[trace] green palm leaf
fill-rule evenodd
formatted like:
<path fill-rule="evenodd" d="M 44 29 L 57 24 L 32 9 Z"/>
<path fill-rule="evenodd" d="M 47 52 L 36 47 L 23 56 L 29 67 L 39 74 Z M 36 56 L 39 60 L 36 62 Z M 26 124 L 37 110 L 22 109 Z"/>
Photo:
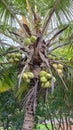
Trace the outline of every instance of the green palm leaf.
<path fill-rule="evenodd" d="M 0 18 L 2 22 L 3 20 L 4 24 L 5 24 L 12 23 L 10 24 L 14 23 L 14 19 L 13 16 L 3 3 L 1 0 L 0 5 Z"/>
<path fill-rule="evenodd" d="M 4 22 L 8 24 L 13 23 L 11 24 L 15 25 L 13 24 L 15 19 L 14 15 L 19 15 L 23 16 L 21 15 L 25 15 L 27 14 L 27 10 L 26 6 L 27 8 L 26 1 L 22 0 L 18 0 L 14 1 L 15 0 L 11 1 L 8 0 L 4 1 L 6 0 L 1 0 L 0 5 L 0 19 L 1 17 L 2 21 L 6 21 Z M 41 15 L 44 16 L 46 12 L 47 11 L 53 8 L 54 4 L 55 4 L 55 0 L 49 1 L 44 0 L 42 1 L 43 0 L 37 1 L 30 0 L 32 1 L 30 1 L 31 7 L 32 8 L 34 9 L 36 5 L 38 9 L 39 10 Z M 58 8 L 57 8 L 56 12 L 58 15 L 56 16 L 59 16 L 58 12 L 61 10 L 63 11 L 63 10 L 67 12 L 67 14 L 68 16 L 68 13 L 70 13 L 69 15 L 71 14 L 72 17 L 72 9 L 70 7 L 73 3 L 72 0 L 64 0 L 59 3 L 61 4 L 58 4 Z M 64 15 L 66 16 L 66 14 L 64 11 Z M 7 4 L 8 6 L 5 5 Z M 65 18 L 68 19 L 67 17 Z M 60 18 L 59 20 L 61 21 Z M 68 9 L 70 8 L 70 10 Z"/>
<path fill-rule="evenodd" d="M 4 82 L 4 84 L 0 79 L 0 93 L 8 91 L 12 89 L 9 85 Z"/>

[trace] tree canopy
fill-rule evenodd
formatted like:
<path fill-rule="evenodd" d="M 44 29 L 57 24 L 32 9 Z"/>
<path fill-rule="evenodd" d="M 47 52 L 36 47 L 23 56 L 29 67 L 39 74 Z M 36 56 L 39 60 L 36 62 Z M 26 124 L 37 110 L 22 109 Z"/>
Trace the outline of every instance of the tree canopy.
<path fill-rule="evenodd" d="M 69 104 L 69 100 L 70 101 L 73 94 L 72 92 L 73 88 L 72 89 L 73 81 L 73 18 L 72 9 L 73 1 L 71 0 L 42 0 L 33 0 L 16 0 L 10 1 L 12 0 L 1 0 L 0 5 L 0 60 L 0 93 L 2 93 L 8 91 L 8 93 L 12 91 L 14 94 L 15 98 L 18 98 L 18 102 L 21 106 L 25 106 L 26 111 L 25 113 L 24 124 L 22 130 L 27 130 L 30 126 L 30 130 L 34 129 L 33 128 L 34 120 L 36 109 L 38 102 L 43 102 L 44 105 L 48 102 L 50 101 L 50 96 L 48 99 L 48 94 L 49 96 L 51 92 L 52 93 L 55 99 L 53 105 L 53 98 L 51 101 L 51 104 L 47 105 L 46 110 L 48 106 L 49 107 L 52 108 L 54 104 L 59 103 L 55 107 L 59 113 L 59 111 L 62 103 L 67 106 L 67 107 L 69 111 L 69 107 L 73 104 Z M 56 93 L 54 92 L 58 90 L 58 91 L 63 91 L 63 95 L 58 94 L 64 98 L 64 100 L 58 97 L 57 92 Z M 71 98 L 70 96 L 66 103 L 65 100 L 70 93 Z M 19 109 L 14 105 L 16 104 L 13 104 L 16 110 Z M 27 119 L 29 118 L 30 116 L 32 120 Z M 12 100 L 13 97 L 10 96 Z M 57 101 L 59 100 L 60 102 Z"/>

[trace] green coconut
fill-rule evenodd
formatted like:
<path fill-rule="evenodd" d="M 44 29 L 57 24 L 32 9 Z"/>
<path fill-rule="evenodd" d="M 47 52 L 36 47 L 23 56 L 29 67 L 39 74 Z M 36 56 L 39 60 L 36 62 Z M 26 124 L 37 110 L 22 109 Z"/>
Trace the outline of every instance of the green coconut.
<path fill-rule="evenodd" d="M 35 42 L 37 38 L 36 36 L 32 35 L 31 38 L 31 42 Z"/>

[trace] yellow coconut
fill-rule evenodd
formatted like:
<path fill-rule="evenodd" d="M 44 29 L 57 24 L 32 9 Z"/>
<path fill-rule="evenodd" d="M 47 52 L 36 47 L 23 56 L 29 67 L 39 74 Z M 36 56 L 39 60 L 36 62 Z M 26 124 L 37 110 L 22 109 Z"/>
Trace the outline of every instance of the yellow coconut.
<path fill-rule="evenodd" d="M 44 86 L 45 88 L 49 88 L 50 87 L 50 83 L 51 82 L 47 81 Z"/>
<path fill-rule="evenodd" d="M 28 79 L 28 76 L 25 72 L 23 75 L 23 79 Z"/>
<path fill-rule="evenodd" d="M 62 64 L 58 64 L 58 68 L 61 69 L 63 69 L 63 65 Z"/>
<path fill-rule="evenodd" d="M 57 72 L 60 74 L 62 74 L 62 69 L 57 69 Z"/>
<path fill-rule="evenodd" d="M 39 73 L 40 77 L 46 76 L 47 72 L 46 72 L 44 70 L 40 71 L 40 75 Z"/>
<path fill-rule="evenodd" d="M 47 80 L 44 76 L 40 78 L 40 81 L 43 82 L 47 82 Z"/>
<path fill-rule="evenodd" d="M 52 66 L 56 69 L 57 69 L 57 64 L 53 64 Z"/>

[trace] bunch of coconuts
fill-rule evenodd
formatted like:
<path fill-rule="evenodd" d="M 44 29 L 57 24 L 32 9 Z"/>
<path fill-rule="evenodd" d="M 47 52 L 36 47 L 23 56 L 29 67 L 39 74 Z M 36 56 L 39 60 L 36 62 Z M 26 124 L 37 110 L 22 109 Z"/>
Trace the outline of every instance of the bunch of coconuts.
<path fill-rule="evenodd" d="M 33 35 L 32 36 L 25 39 L 24 42 L 26 46 L 33 44 L 35 42 L 36 42 L 37 37 Z"/>
<path fill-rule="evenodd" d="M 41 73 L 38 75 L 40 75 L 41 87 L 44 88 L 50 88 L 51 86 L 51 80 L 52 78 L 50 73 L 43 70 L 39 72 Z M 53 79 L 54 83 L 56 80 L 54 76 Z"/>
<path fill-rule="evenodd" d="M 25 82 L 30 83 L 31 79 L 35 78 L 34 77 L 34 74 L 31 72 L 27 72 L 23 73 L 23 79 Z"/>
<path fill-rule="evenodd" d="M 19 62 L 20 58 L 21 60 L 22 54 L 18 52 L 16 53 L 11 53 L 7 54 L 7 58 L 9 62 L 14 63 L 15 63 Z"/>
<path fill-rule="evenodd" d="M 61 64 L 53 64 L 52 66 L 55 68 L 59 75 L 60 74 L 62 77 L 63 75 L 63 67 L 65 67 Z"/>
<path fill-rule="evenodd" d="M 49 72 L 47 72 L 43 70 L 41 70 L 39 74 L 39 78 L 41 83 L 41 87 L 44 88 L 50 88 L 51 86 L 51 82 L 52 78 Z M 30 83 L 31 79 L 35 78 L 34 74 L 30 71 L 26 71 L 28 72 L 24 72 L 22 78 L 23 76 L 23 80 L 28 84 Z M 56 78 L 54 76 L 53 79 L 54 83 L 56 80 Z M 18 76 L 19 79 L 20 75 L 20 73 Z"/>

